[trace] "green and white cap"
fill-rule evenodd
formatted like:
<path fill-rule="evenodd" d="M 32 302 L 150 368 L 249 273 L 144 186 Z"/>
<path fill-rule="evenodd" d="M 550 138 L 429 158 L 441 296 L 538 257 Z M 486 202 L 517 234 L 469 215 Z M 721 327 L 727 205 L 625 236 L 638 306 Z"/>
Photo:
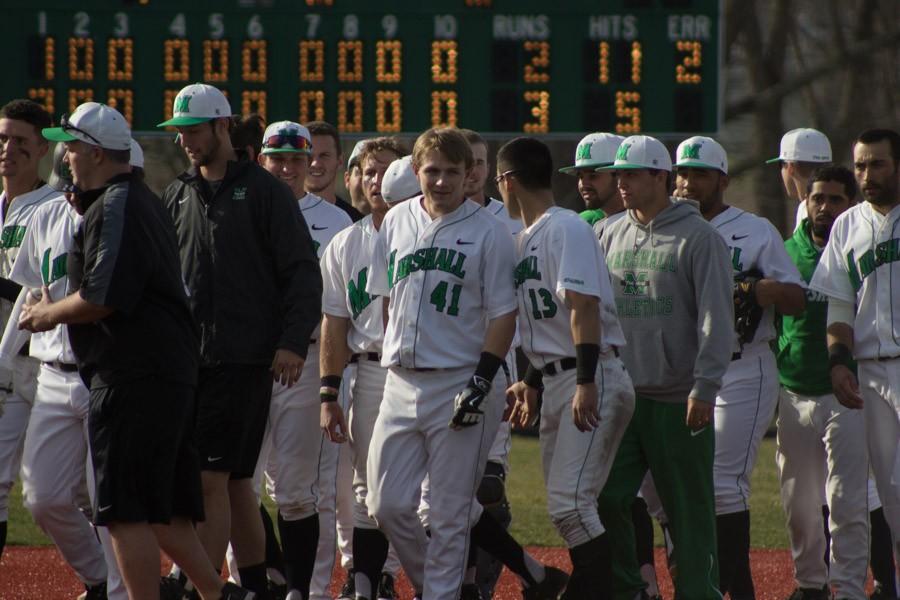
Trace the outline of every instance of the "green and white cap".
<path fill-rule="evenodd" d="M 812 128 L 799 128 L 786 132 L 781 139 L 779 156 L 766 161 L 766 164 L 783 161 L 790 161 L 820 163 L 832 163 L 832 152 L 829 140 L 824 133 Z"/>
<path fill-rule="evenodd" d="M 80 141 L 103 148 L 111 150 L 129 150 L 131 142 L 131 131 L 124 117 L 116 110 L 106 105 L 93 102 L 87 102 L 78 106 L 72 114 L 62 118 L 60 127 L 46 128 L 42 129 L 42 136 L 50 141 L 63 142 Z"/>
<path fill-rule="evenodd" d="M 261 154 L 266 155 L 276 153 L 295 153 L 312 154 L 312 144 L 311 135 L 307 127 L 291 121 L 280 121 L 271 124 L 266 128 L 263 137 Z"/>
<path fill-rule="evenodd" d="M 393 204 L 408 199 L 421 193 L 420 185 L 412 166 L 412 156 L 408 155 L 391 162 L 382 178 L 381 191 L 382 196 L 386 203 Z"/>
<path fill-rule="evenodd" d="M 728 171 L 727 155 L 724 149 L 718 142 L 711 138 L 702 136 L 695 136 L 682 141 L 676 151 L 676 167 L 688 167 L 718 170 L 727 175 Z"/>
<path fill-rule="evenodd" d="M 672 165 L 671 158 L 667 149 L 659 140 L 649 136 L 635 135 L 624 139 L 618 149 L 613 164 L 605 167 L 601 167 L 595 170 L 602 171 L 611 171 L 627 169 L 650 169 L 672 171 Z"/>
<path fill-rule="evenodd" d="M 358 159 L 359 155 L 367 142 L 370 140 L 366 139 L 362 139 L 357 142 L 354 146 L 349 156 L 347 164 L 348 171 L 354 164 L 354 160 Z"/>
<path fill-rule="evenodd" d="M 229 103 L 223 92 L 212 86 L 201 83 L 196 83 L 187 86 L 180 91 L 173 102 L 173 118 L 158 124 L 157 127 L 177 126 L 188 126 L 200 124 L 218 118 L 231 117 L 232 113 Z"/>
<path fill-rule="evenodd" d="M 589 133 L 577 145 L 574 165 L 559 169 L 560 173 L 571 174 L 580 169 L 594 169 L 612 164 L 615 159 L 616 153 L 624 137 L 608 133 Z"/>
<path fill-rule="evenodd" d="M 132 138 L 130 145 L 130 150 L 131 150 L 129 163 L 131 167 L 144 168 L 144 154 L 142 148 L 137 141 Z"/>

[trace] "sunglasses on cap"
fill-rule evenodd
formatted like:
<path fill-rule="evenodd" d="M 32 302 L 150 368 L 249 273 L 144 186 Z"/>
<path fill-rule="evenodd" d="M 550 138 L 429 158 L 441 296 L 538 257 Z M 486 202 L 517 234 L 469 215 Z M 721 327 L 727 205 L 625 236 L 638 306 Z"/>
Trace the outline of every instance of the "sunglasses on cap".
<path fill-rule="evenodd" d="M 271 136 L 264 141 L 263 148 L 272 149 L 280 149 L 289 146 L 299 151 L 311 151 L 311 142 L 305 137 L 297 133 L 280 133 Z"/>
<path fill-rule="evenodd" d="M 101 142 L 97 138 L 86 131 L 70 123 L 68 114 L 64 114 L 61 119 L 60 126 L 64 132 L 75 132 L 87 137 L 97 145 L 101 145 Z"/>

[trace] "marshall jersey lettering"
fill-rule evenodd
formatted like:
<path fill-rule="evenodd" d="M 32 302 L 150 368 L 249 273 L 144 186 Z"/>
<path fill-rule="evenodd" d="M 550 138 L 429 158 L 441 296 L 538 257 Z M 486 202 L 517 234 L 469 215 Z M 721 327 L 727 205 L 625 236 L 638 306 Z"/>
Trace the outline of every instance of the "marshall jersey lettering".
<path fill-rule="evenodd" d="M 513 280 L 514 255 L 512 238 L 506 226 L 492 214 L 474 202 L 467 200 L 453 212 L 433 220 L 422 206 L 423 197 L 417 196 L 388 212 L 377 239 L 367 283 L 369 294 L 390 297 L 388 326 L 385 334 L 382 366 L 397 365 L 408 368 L 448 368 L 474 366 L 484 345 L 485 322 L 516 310 Z"/>
<path fill-rule="evenodd" d="M 769 221 L 735 207 L 729 207 L 710 221 L 722 237 L 729 249 L 732 259 L 732 266 L 735 273 L 755 268 L 762 272 L 766 278 L 782 283 L 795 284 L 805 288 L 806 284 L 784 247 L 784 243 L 779 233 Z M 774 315 L 774 307 L 770 306 L 766 308 L 753 340 L 752 344 L 768 342 L 775 338 Z M 739 342 L 735 341 L 736 349 Z"/>
<path fill-rule="evenodd" d="M 838 217 L 833 226 L 826 248 L 810 283 L 810 287 L 827 295 L 857 305 L 854 327 L 854 355 L 856 359 L 874 359 L 900 356 L 900 294 L 896 292 L 895 282 L 900 280 L 900 207 L 896 207 L 885 216 L 873 210 L 870 203 L 864 202 L 849 209 Z"/>
<path fill-rule="evenodd" d="M 60 194 L 42 204 L 34 211 L 11 272 L 10 279 L 26 288 L 39 289 L 43 285 L 49 286 L 51 299 L 65 298 L 69 293 L 67 274 L 67 258 L 73 246 L 75 233 L 80 226 L 81 218 Z M 30 345 L 30 355 L 46 362 L 58 361 L 71 364 L 75 362 L 75 357 L 70 345 L 65 324 L 48 331 L 32 334 Z"/>
<path fill-rule="evenodd" d="M 607 351 L 612 346 L 624 346 L 625 340 L 615 310 L 614 297 L 603 252 L 591 227 L 572 211 L 559 207 L 551 207 L 533 224 L 515 236 L 518 263 L 514 272 L 519 308 L 518 319 L 523 351 L 534 366 L 541 369 L 546 364 L 572 355 L 571 311 L 565 302 L 566 290 L 597 297 L 599 301 L 601 337 L 600 341 L 601 351 Z"/>
<path fill-rule="evenodd" d="M 370 214 L 337 234 L 325 250 L 320 262 L 323 281 L 323 312 L 329 315 L 351 319 L 346 342 L 352 353 L 381 352 L 384 328 L 381 302 L 375 302 L 377 297 L 365 291 L 377 233 Z"/>

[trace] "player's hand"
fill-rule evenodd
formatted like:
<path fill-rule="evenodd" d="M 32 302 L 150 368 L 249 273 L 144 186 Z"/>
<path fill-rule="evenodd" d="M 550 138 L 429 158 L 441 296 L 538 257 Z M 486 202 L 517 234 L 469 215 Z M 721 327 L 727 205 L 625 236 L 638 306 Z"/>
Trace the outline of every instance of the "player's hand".
<path fill-rule="evenodd" d="M 575 427 L 580 431 L 585 432 L 593 431 L 599 425 L 600 419 L 598 405 L 598 391 L 595 383 L 577 384 L 572 403 L 572 410 Z"/>
<path fill-rule="evenodd" d="M 857 379 L 851 370 L 843 365 L 835 365 L 830 372 L 831 381 L 834 394 L 840 403 L 846 407 L 852 409 L 859 409 L 863 408 L 864 402 L 860 393 Z"/>
<path fill-rule="evenodd" d="M 277 349 L 271 368 L 274 381 L 278 382 L 285 386 L 290 387 L 297 382 L 301 375 L 305 360 L 297 354 L 289 350 L 283 349 Z"/>
<path fill-rule="evenodd" d="M 538 390 L 529 386 L 523 382 L 519 381 L 511 385 L 507 390 L 507 395 L 514 397 L 514 405 L 508 419 L 512 427 L 516 429 L 524 429 L 532 426 L 538 417 L 537 404 L 538 406 Z"/>
<path fill-rule="evenodd" d="M 48 331 L 54 328 L 55 324 L 51 321 L 50 308 L 52 300 L 47 286 L 43 286 L 41 290 L 41 296 L 39 300 L 31 304 L 27 302 L 22 308 L 19 318 L 18 324 L 18 328 L 34 332 Z M 29 292 L 28 296 L 31 297 L 34 292 Z"/>
<path fill-rule="evenodd" d="M 340 443 L 347 441 L 348 437 L 348 430 L 343 410 L 337 401 L 322 402 L 320 412 L 320 426 L 331 442 Z"/>
<path fill-rule="evenodd" d="M 457 430 L 479 424 L 484 412 L 479 408 L 491 390 L 491 382 L 481 377 L 473 375 L 466 387 L 457 394 L 454 400 L 454 414 L 448 426 L 453 430 Z"/>
<path fill-rule="evenodd" d="M 689 396 L 687 404 L 686 424 L 693 432 L 698 433 L 707 427 L 711 425 L 714 408 L 714 405 Z"/>

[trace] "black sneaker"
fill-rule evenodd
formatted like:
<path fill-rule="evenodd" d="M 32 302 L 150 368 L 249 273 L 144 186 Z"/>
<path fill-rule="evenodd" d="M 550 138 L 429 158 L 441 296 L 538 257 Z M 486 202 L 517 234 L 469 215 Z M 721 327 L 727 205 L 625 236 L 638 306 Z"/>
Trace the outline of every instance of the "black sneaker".
<path fill-rule="evenodd" d="M 271 600 L 285 600 L 287 593 L 287 588 L 286 584 L 279 585 L 275 583 L 270 579 L 267 582 L 267 587 L 270 599 Z"/>
<path fill-rule="evenodd" d="M 479 587 L 475 584 L 467 584 L 463 583 L 460 593 L 459 600 L 483 600 L 480 591 Z"/>
<path fill-rule="evenodd" d="M 352 570 L 348 570 L 345 582 L 344 583 L 336 600 L 356 600 L 355 579 L 355 572 Z"/>
<path fill-rule="evenodd" d="M 378 600 L 395 600 L 396 596 L 393 576 L 385 572 L 381 577 L 378 588 L 377 597 Z"/>
<path fill-rule="evenodd" d="M 827 585 L 827 584 L 821 588 L 807 588 L 797 587 L 787 599 L 788 600 L 831 600 L 831 595 Z"/>
<path fill-rule="evenodd" d="M 231 582 L 226 582 L 222 588 L 220 600 L 255 600 L 256 594 L 246 589 L 242 588 Z"/>
<path fill-rule="evenodd" d="M 178 577 L 168 575 L 160 578 L 160 585 L 159 587 L 161 600 L 182 600 L 188 597 L 188 593 Z"/>
<path fill-rule="evenodd" d="M 107 582 L 103 582 L 98 584 L 89 586 L 85 584 L 85 593 L 78 598 L 81 600 L 107 600 Z"/>
<path fill-rule="evenodd" d="M 523 589 L 523 596 L 524 600 L 556 600 L 562 594 L 565 589 L 569 579 L 568 574 L 556 568 L 545 565 L 545 576 L 543 580 L 535 585 Z"/>

